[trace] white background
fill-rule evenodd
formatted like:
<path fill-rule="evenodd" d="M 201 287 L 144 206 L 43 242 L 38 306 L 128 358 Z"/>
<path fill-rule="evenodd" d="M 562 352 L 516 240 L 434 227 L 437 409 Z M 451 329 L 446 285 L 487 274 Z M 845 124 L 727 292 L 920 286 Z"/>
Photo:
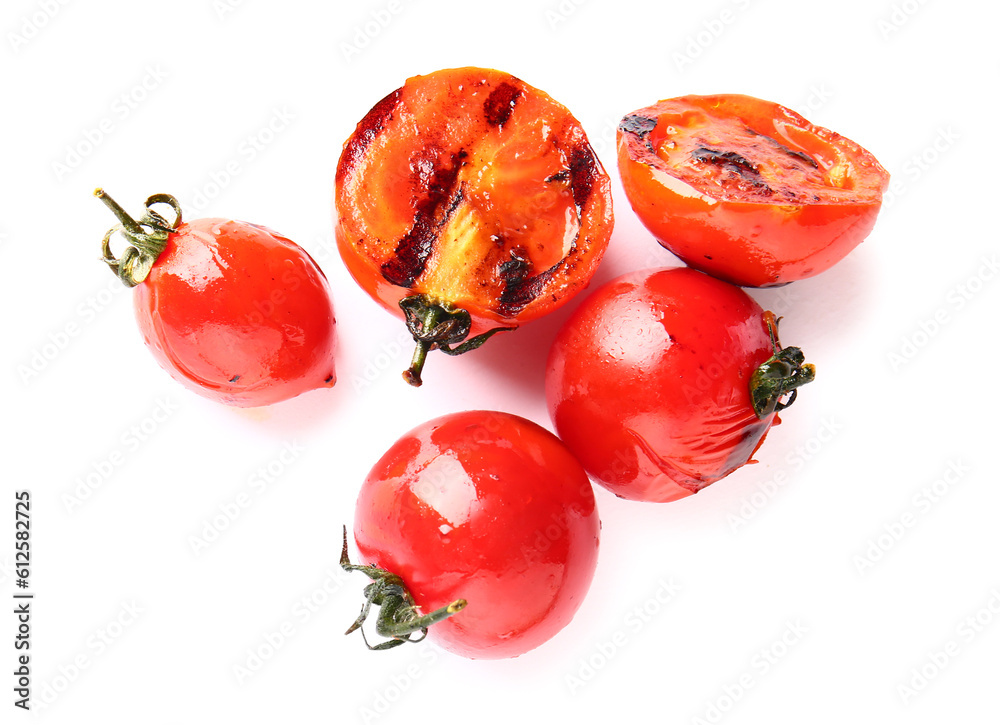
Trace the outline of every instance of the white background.
<path fill-rule="evenodd" d="M 13 490 L 32 492 L 32 671 L 36 713 L 46 722 L 509 722 L 513 720 L 696 722 L 983 722 L 997 717 L 994 690 L 1000 671 L 1000 583 L 996 436 L 997 282 L 996 177 L 997 5 L 971 2 L 721 0 L 709 3 L 576 1 L 484 3 L 411 0 L 342 3 L 188 0 L 178 2 L 4 0 L 0 47 L 0 236 L 4 474 L 0 539 L 2 610 L 13 609 Z M 579 117 L 614 180 L 617 226 L 598 283 L 630 269 L 678 264 L 639 226 L 617 184 L 612 133 L 620 116 L 659 99 L 689 93 L 740 92 L 780 102 L 868 147 L 893 174 L 894 184 L 872 236 L 840 265 L 817 278 L 753 296 L 784 317 L 782 341 L 802 347 L 819 372 L 749 466 L 696 496 L 666 506 L 624 502 L 598 489 L 604 539 L 594 587 L 571 625 L 542 648 L 514 660 L 475 663 L 425 645 L 372 654 L 343 631 L 359 610 L 364 576 L 338 573 L 340 528 L 351 520 L 357 488 L 373 462 L 405 430 L 438 414 L 469 408 L 505 409 L 550 426 L 543 402 L 544 360 L 550 340 L 572 306 L 462 358 L 431 357 L 422 390 L 409 389 L 398 376 L 410 356 L 399 325 L 350 280 L 332 245 L 332 189 L 340 146 L 367 109 L 411 75 L 462 65 L 496 66 L 550 93 Z M 101 185 L 136 214 L 152 192 L 176 194 L 189 218 L 224 215 L 265 224 L 295 239 L 315 256 L 331 280 L 339 322 L 338 386 L 266 409 L 230 410 L 185 391 L 158 368 L 137 334 L 127 293 L 98 259 L 101 236 L 114 220 L 90 192 Z M 0 617 L 0 721 L 29 717 L 13 707 L 14 616 Z"/>

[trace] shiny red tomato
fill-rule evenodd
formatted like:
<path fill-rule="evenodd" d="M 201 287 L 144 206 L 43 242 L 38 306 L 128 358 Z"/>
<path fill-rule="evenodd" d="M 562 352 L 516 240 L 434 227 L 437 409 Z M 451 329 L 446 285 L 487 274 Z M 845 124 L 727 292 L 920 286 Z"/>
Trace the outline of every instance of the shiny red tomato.
<path fill-rule="evenodd" d="M 104 239 L 104 259 L 125 283 L 135 288 L 133 297 L 136 317 L 145 341 L 162 368 L 186 387 L 213 400 L 239 407 L 261 406 L 285 400 L 315 388 L 334 385 L 335 317 L 326 277 L 311 257 L 297 244 L 262 226 L 226 219 L 201 219 L 182 223 L 179 205 L 171 195 L 150 196 L 145 217 L 136 222 L 101 189 L 94 193 L 113 210 L 121 222 Z M 118 260 L 110 253 L 110 237 L 118 231 L 132 244 Z M 150 206 L 168 204 L 176 213 L 176 220 L 170 224 Z"/>
<path fill-rule="evenodd" d="M 605 251 L 613 226 L 610 181 L 576 118 L 547 94 L 504 72 L 479 68 L 457 68 L 414 77 L 374 106 L 345 143 L 336 174 L 336 239 L 345 264 L 356 281 L 385 308 L 404 319 L 418 346 L 413 365 L 403 376 L 417 386 L 424 357 L 431 348 L 454 354 L 478 347 L 491 332 L 512 328 L 556 309 L 587 285 Z"/>
<path fill-rule="evenodd" d="M 431 637 L 443 648 L 470 658 L 503 658 L 521 655 L 550 639 L 572 619 L 591 583 L 597 560 L 600 524 L 592 487 L 582 467 L 552 433 L 521 417 L 493 411 L 471 411 L 447 415 L 420 425 L 399 439 L 374 466 L 363 484 L 357 503 L 354 534 L 364 565 L 348 564 L 346 538 L 343 563 L 348 570 L 360 569 L 373 578 L 364 612 L 349 632 L 359 627 L 370 603 L 382 605 L 379 633 L 392 637 L 379 647 L 398 645 L 429 625 Z"/>
<path fill-rule="evenodd" d="M 778 285 L 818 274 L 838 262 L 867 237 L 874 225 L 890 176 L 871 153 L 849 139 L 805 120 L 802 116 L 777 104 L 742 95 L 686 96 L 663 101 L 625 116 L 618 128 L 618 163 L 624 190 L 638 216 L 660 243 L 690 266 L 737 285 L 762 287 Z"/>
<path fill-rule="evenodd" d="M 566 322 L 553 343 L 547 366 L 546 387 L 548 406 L 558 434 L 596 481 L 621 497 L 649 501 L 671 501 L 693 494 L 748 462 L 761 444 L 778 411 L 790 404 L 799 386 L 814 379 L 814 371 L 796 347 L 781 348 L 776 336 L 777 321 L 739 288 L 688 268 L 642 270 L 621 276 L 592 293 Z"/>

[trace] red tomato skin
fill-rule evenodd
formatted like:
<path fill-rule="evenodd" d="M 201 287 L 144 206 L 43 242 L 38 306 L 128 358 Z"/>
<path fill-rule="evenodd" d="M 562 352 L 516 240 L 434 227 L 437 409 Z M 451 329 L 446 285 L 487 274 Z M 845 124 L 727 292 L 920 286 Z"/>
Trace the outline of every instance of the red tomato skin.
<path fill-rule="evenodd" d="M 462 611 L 430 627 L 428 636 L 444 649 L 468 658 L 491 659 L 515 657 L 536 648 L 559 632 L 573 617 L 589 588 L 597 562 L 600 524 L 592 487 L 582 467 L 551 432 L 523 418 L 500 412 L 468 411 L 443 416 L 415 428 L 396 442 L 371 470 L 362 487 L 357 504 L 354 534 L 363 561 L 400 575 L 425 614 L 462 597 L 469 603 Z"/>
<path fill-rule="evenodd" d="M 264 227 L 228 219 L 206 218 L 185 223 L 169 236 L 167 245 L 145 280 L 135 287 L 133 300 L 137 321 L 144 339 L 159 364 L 185 387 L 213 400 L 236 407 L 263 406 L 288 399 L 313 389 L 335 384 L 335 317 L 327 280 L 318 266 L 300 246 Z"/>
<path fill-rule="evenodd" d="M 663 246 L 691 267 L 736 285 L 761 288 L 778 286 L 819 274 L 840 261 L 869 235 L 875 224 L 881 204 L 870 203 L 830 206 L 808 206 L 780 209 L 757 203 L 721 202 L 710 200 L 679 182 L 664 193 L 671 197 L 668 202 L 654 206 L 637 204 L 633 207 L 642 222 Z M 623 174 L 623 185 L 629 189 L 640 189 L 658 183 L 647 166 L 643 169 L 633 168 Z M 633 197 L 644 193 L 632 191 Z"/>
<path fill-rule="evenodd" d="M 871 153 L 852 141 L 828 129 L 811 124 L 796 112 L 774 103 L 734 94 L 673 98 L 639 110 L 627 117 L 659 118 L 658 126 L 646 139 L 618 130 L 618 167 L 624 190 L 634 211 L 658 242 L 690 266 L 736 285 L 752 287 L 777 286 L 819 274 L 843 259 L 869 235 L 875 224 L 890 176 Z M 854 195 L 846 196 L 840 190 L 825 195 L 822 188 L 801 190 L 802 198 L 792 201 L 743 200 L 680 177 L 649 149 L 662 142 L 662 129 L 673 121 L 704 110 L 738 118 L 759 133 L 780 138 L 788 145 L 795 145 L 821 159 L 827 173 L 832 167 L 852 180 Z"/>
<path fill-rule="evenodd" d="M 592 293 L 566 322 L 555 339 L 547 362 L 546 389 L 548 408 L 557 432 L 595 481 L 622 498 L 665 503 L 689 496 L 748 462 L 776 418 L 773 413 L 759 420 L 751 404 L 748 381 L 756 368 L 774 353 L 763 311 L 742 289 L 688 268 L 641 270 L 618 277 Z"/>

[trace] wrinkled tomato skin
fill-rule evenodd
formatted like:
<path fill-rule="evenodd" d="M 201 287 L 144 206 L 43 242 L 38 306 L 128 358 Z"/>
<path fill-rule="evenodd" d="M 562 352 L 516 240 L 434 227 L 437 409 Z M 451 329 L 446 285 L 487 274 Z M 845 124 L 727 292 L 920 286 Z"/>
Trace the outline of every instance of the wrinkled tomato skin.
<path fill-rule="evenodd" d="M 509 414 L 489 411 L 470 411 L 446 415 L 417 427 L 398 440 L 375 465 L 364 482 L 357 503 L 354 535 L 363 561 L 400 575 L 425 614 L 460 598 L 469 601 L 465 609 L 430 627 L 428 636 L 443 648 L 465 657 L 489 659 L 516 657 L 548 641 L 570 621 L 590 586 L 598 556 L 600 525 L 593 490 L 585 471 L 553 434 L 530 421 Z"/>
<path fill-rule="evenodd" d="M 218 402 L 237 407 L 263 406 L 288 399 L 313 389 L 335 384 L 335 317 L 327 280 L 318 266 L 300 246 L 264 227 L 238 221 L 208 218 L 182 224 L 168 239 L 167 245 L 145 280 L 134 288 L 134 309 L 143 338 L 160 365 L 186 388 Z"/>
<path fill-rule="evenodd" d="M 399 301 L 414 294 L 467 311 L 473 320 L 470 337 L 498 327 L 513 328 L 556 310 L 588 285 L 606 250 L 613 227 L 611 182 L 579 123 L 566 108 L 540 90 L 507 73 L 492 69 L 468 67 L 442 70 L 411 78 L 373 107 L 346 141 L 338 164 L 335 192 L 335 235 L 343 262 L 356 282 L 386 310 L 403 319 Z"/>
<path fill-rule="evenodd" d="M 869 235 L 875 224 L 890 176 L 867 150 L 833 131 L 808 123 L 801 115 L 779 105 L 743 95 L 688 96 L 661 102 L 628 115 L 618 129 L 618 166 L 625 193 L 641 221 L 657 240 L 689 266 L 743 287 L 771 287 L 817 275 L 839 262 Z M 712 125 L 718 116 L 738 120 L 760 138 L 765 151 L 752 162 L 768 167 L 789 162 L 788 148 L 817 160 L 817 175 L 826 181 L 807 188 L 789 180 L 789 186 L 765 198 L 752 194 L 742 199 L 740 194 L 690 178 L 683 165 L 673 169 L 655 152 L 667 139 L 665 128 L 679 127 L 696 114 L 707 114 L 706 137 L 712 139 Z M 656 119 L 656 128 L 646 131 L 636 119 Z M 718 149 L 731 148 L 722 140 Z M 769 144 L 772 138 L 780 139 L 781 144 Z"/>
<path fill-rule="evenodd" d="M 773 349 L 763 310 L 742 289 L 687 268 L 632 271 L 595 290 L 566 322 L 553 343 L 547 364 L 546 389 L 548 408 L 558 434 L 596 482 L 622 498 L 665 503 L 689 496 L 747 463 L 776 419 L 773 413 L 759 420 L 750 402 L 749 379 L 758 366 L 772 356 Z"/>

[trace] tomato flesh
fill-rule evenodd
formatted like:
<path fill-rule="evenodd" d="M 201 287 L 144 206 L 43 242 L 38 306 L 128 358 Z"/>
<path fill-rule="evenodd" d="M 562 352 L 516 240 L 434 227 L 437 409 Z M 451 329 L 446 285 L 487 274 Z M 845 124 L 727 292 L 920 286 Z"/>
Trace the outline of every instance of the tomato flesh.
<path fill-rule="evenodd" d="M 868 235 L 874 225 L 890 177 L 869 152 L 843 136 L 810 123 L 796 113 L 780 105 L 741 95 L 686 96 L 663 101 L 625 116 L 618 129 L 618 160 L 623 186 L 634 210 L 660 243 L 692 267 L 739 285 L 760 287 L 777 285 L 818 274 L 842 259 Z"/>
<path fill-rule="evenodd" d="M 593 490 L 582 467 L 553 434 L 521 417 L 490 411 L 471 411 L 447 415 L 419 426 L 399 439 L 374 466 L 364 482 L 357 503 L 354 535 L 363 561 L 400 576 L 423 612 L 430 612 L 460 598 L 469 602 L 463 610 L 430 628 L 429 636 L 445 649 L 470 658 L 501 658 L 521 655 L 551 638 L 571 620 L 589 587 L 596 566 L 600 526 Z"/>
<path fill-rule="evenodd" d="M 238 407 L 259 406 L 279 402 L 316 388 L 329 387 L 335 383 L 335 317 L 327 281 L 319 267 L 300 246 L 266 228 L 239 221 L 208 218 L 182 224 L 168 238 L 167 245 L 143 282 L 134 288 L 134 308 L 142 335 L 160 365 L 186 387 L 213 400 Z"/>
<path fill-rule="evenodd" d="M 508 74 L 489 69 L 458 68 L 412 78 L 373 107 L 346 142 L 337 170 L 337 241 L 346 265 L 358 283 L 387 309 L 400 316 L 399 300 L 415 293 L 471 313 L 473 335 L 498 326 L 512 327 L 553 310 L 586 285 L 604 253 L 613 223 L 609 180 L 575 117 L 545 93 Z"/>
<path fill-rule="evenodd" d="M 623 498 L 664 502 L 687 497 L 749 462 L 776 418 L 774 412 L 759 418 L 751 403 L 750 382 L 754 371 L 775 353 L 765 312 L 741 289 L 688 268 L 633 271 L 595 290 L 566 322 L 553 343 L 547 366 L 546 387 L 548 405 L 557 433 L 597 482 Z"/>

